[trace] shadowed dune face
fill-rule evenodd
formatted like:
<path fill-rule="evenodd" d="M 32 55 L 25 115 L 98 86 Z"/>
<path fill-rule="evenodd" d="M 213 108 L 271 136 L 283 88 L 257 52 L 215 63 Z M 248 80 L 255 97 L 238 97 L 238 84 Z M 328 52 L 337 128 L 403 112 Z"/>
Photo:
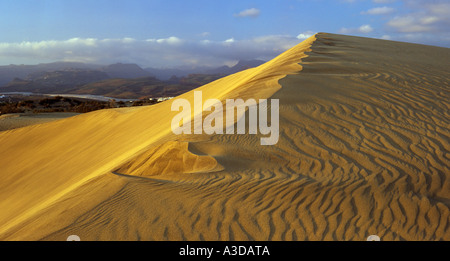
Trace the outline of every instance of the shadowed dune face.
<path fill-rule="evenodd" d="M 369 235 L 376 234 L 383 240 L 450 240 L 450 130 L 449 49 L 355 37 L 321 33 L 264 65 L 199 88 L 211 93 L 205 96 L 216 98 L 267 98 L 280 99 L 280 139 L 275 146 L 260 146 L 260 135 L 168 135 L 156 140 L 144 140 L 143 129 L 132 130 L 128 137 L 134 148 L 133 138 L 146 144 L 139 150 L 125 149 L 129 156 L 110 164 L 110 168 L 82 182 L 39 209 L 0 231 L 0 239 L 12 240 L 21 239 L 64 240 L 69 235 L 76 234 L 86 240 L 365 240 Z M 128 141 L 116 131 L 136 117 L 141 119 L 170 108 L 170 104 L 111 115 L 112 119 L 100 126 L 114 125 L 99 136 Z M 21 182 L 0 174 L 5 188 Z M 95 115 L 85 119 L 94 132 Z M 168 113 L 167 124 L 158 119 L 166 129 L 171 119 Z M 8 197 L 4 197 L 2 209 L 8 206 Z M 92 147 L 92 153 L 108 154 Z M 234 83 L 233 88 L 225 87 L 226 83 Z M 120 145 L 108 149 L 123 150 Z M 18 217 L 23 212 L 15 210 Z M 40 170 L 46 172 L 45 165 Z"/>

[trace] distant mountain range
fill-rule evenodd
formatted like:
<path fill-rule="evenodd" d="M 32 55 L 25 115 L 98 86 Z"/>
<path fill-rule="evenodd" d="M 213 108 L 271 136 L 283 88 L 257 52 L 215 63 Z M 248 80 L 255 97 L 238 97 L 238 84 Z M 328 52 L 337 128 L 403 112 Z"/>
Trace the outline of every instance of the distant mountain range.
<path fill-rule="evenodd" d="M 227 75 L 260 65 L 265 62 L 257 59 L 247 61 L 239 61 L 234 67 L 224 66 L 213 68 L 209 67 L 187 68 L 172 68 L 164 69 L 148 68 L 144 69 L 135 64 L 125 64 L 119 63 L 105 66 L 81 63 L 66 62 L 32 65 L 18 65 L 0 66 L 0 92 L 24 92 L 47 93 L 68 93 L 106 95 L 111 97 L 124 98 L 133 98 L 177 95 L 205 84 Z"/>
<path fill-rule="evenodd" d="M 106 73 L 109 78 L 123 78 L 128 79 L 144 77 L 154 77 L 160 80 L 167 80 L 174 76 L 181 77 L 191 74 L 216 74 L 227 75 L 235 73 L 242 70 L 258 66 L 265 62 L 261 60 L 244 60 L 231 67 L 227 66 L 216 67 L 174 68 L 142 68 L 136 64 L 126 64 L 120 63 L 108 65 L 107 66 L 94 64 L 71 62 L 59 62 L 34 65 L 12 65 L 0 66 L 0 87 L 4 86 L 16 78 L 23 79 L 32 78 L 34 75 L 57 71 L 64 71 L 77 69 L 94 70 Z"/>
<path fill-rule="evenodd" d="M 11 81 L 16 78 L 25 79 L 31 74 L 36 73 L 49 72 L 71 68 L 83 69 L 87 69 L 91 70 L 100 68 L 101 66 L 94 65 L 90 64 L 79 63 L 69 62 L 56 62 L 54 63 L 43 64 L 33 65 L 14 65 L 0 66 L 0 87 L 6 85 Z"/>
<path fill-rule="evenodd" d="M 223 77 L 218 75 L 192 74 L 179 78 L 172 78 L 166 81 L 162 81 L 154 77 L 148 77 L 129 79 L 109 79 L 97 82 L 90 83 L 79 87 L 73 90 L 68 90 L 69 93 L 78 94 L 103 95 L 103 96 L 126 99 L 139 99 L 161 97 L 174 97 L 220 78 Z"/>
<path fill-rule="evenodd" d="M 115 64 L 109 65 L 100 69 L 100 70 L 105 72 L 111 78 L 123 78 L 127 79 L 136 78 L 155 76 L 143 69 L 136 64 L 126 64 L 119 63 Z"/>
<path fill-rule="evenodd" d="M 235 65 L 231 67 L 227 66 L 213 67 L 206 67 L 184 68 L 167 68 L 163 69 L 157 68 L 145 68 L 144 70 L 148 72 L 152 75 L 161 80 L 167 80 L 174 76 L 178 77 L 182 77 L 191 74 L 204 74 L 217 75 L 215 74 L 222 75 L 228 75 L 250 68 L 256 67 L 266 62 L 265 61 L 259 60 L 241 60 Z"/>

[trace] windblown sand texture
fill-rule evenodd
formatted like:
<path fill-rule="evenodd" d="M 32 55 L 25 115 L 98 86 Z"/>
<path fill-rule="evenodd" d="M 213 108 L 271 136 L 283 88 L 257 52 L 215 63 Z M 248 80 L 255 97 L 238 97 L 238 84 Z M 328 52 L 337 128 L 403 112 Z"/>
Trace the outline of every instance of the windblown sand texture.
<path fill-rule="evenodd" d="M 0 132 L 0 240 L 65 240 L 69 235 L 76 234 L 83 240 L 365 240 L 369 235 L 376 234 L 383 240 L 450 240 L 450 124 L 449 49 L 381 40 L 320 33 L 310 38 L 263 65 L 218 80 L 197 89 L 203 91 L 203 99 L 216 98 L 223 101 L 228 98 L 265 98 L 280 99 L 280 140 L 275 146 L 260 146 L 260 135 L 174 135 L 169 125 L 176 112 L 170 112 L 171 100 L 147 107 L 102 110 L 48 123 Z M 179 97 L 193 101 L 193 90 Z"/>

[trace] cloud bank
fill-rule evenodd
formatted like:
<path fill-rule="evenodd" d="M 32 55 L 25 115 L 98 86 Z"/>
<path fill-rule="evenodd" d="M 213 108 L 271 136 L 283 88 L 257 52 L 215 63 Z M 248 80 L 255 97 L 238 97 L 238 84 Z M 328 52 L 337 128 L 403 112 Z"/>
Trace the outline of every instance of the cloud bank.
<path fill-rule="evenodd" d="M 260 59 L 269 60 L 313 34 L 312 32 L 308 31 L 295 36 L 285 35 L 269 35 L 257 37 L 250 39 L 239 40 L 232 38 L 221 41 L 211 41 L 206 39 L 197 41 L 184 40 L 175 36 L 165 38 L 140 40 L 132 38 L 108 39 L 84 38 L 75 38 L 59 41 L 54 40 L 34 42 L 6 43 L 0 43 L 0 64 L 14 64 L 21 63 L 34 64 L 42 62 L 59 61 L 67 61 L 103 64 L 109 64 L 118 62 L 129 63 L 136 63 L 145 67 L 173 67 L 182 65 L 199 66 L 215 66 L 232 63 L 244 59 Z"/>
<path fill-rule="evenodd" d="M 447 0 L 371 0 L 372 4 L 369 9 L 360 10 L 361 19 L 365 20 L 367 24 L 362 25 L 359 27 L 342 27 L 337 32 L 343 34 L 355 35 L 380 38 L 381 39 L 392 40 L 433 45 L 446 47 L 450 47 L 450 2 Z M 353 0 L 352 2 L 361 4 L 368 0 Z"/>
<path fill-rule="evenodd" d="M 390 28 L 402 33 L 420 33 L 449 31 L 450 25 L 450 2 L 446 1 L 435 1 L 413 0 L 405 0 L 405 6 L 412 10 L 406 14 L 398 15 L 389 20 L 387 24 Z"/>
<path fill-rule="evenodd" d="M 394 12 L 389 18 L 385 24 L 385 31 L 391 39 L 395 40 L 450 47 L 450 2 L 447 0 L 435 0 L 431 1 L 427 0 L 401 0 L 402 8 L 401 12 Z"/>

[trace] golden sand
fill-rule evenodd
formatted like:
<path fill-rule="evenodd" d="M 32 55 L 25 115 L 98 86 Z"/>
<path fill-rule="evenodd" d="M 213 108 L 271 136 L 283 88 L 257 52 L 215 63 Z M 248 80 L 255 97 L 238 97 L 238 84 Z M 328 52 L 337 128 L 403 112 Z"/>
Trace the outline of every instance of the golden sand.
<path fill-rule="evenodd" d="M 56 112 L 51 113 L 40 113 L 36 114 L 32 113 L 16 114 L 6 114 L 0 116 L 0 132 L 3 131 L 19 128 L 32 125 L 44 123 L 60 119 L 71 117 L 80 114 L 78 113 Z"/>
<path fill-rule="evenodd" d="M 76 234 L 83 240 L 365 240 L 369 235 L 376 234 L 383 240 L 449 240 L 450 202 L 450 106 L 448 62 L 450 58 L 450 49 L 388 41 L 320 33 L 310 38 L 263 65 L 221 79 L 196 89 L 203 91 L 203 99 L 252 98 L 271 98 L 280 100 L 280 140 L 275 146 L 260 146 L 260 135 L 174 135 L 169 125 L 176 112 L 171 112 L 171 100 L 147 107 L 102 110 L 61 120 L 0 133 L 0 240 L 65 240 L 68 235 Z M 193 91 L 179 97 L 193 101 Z"/>

